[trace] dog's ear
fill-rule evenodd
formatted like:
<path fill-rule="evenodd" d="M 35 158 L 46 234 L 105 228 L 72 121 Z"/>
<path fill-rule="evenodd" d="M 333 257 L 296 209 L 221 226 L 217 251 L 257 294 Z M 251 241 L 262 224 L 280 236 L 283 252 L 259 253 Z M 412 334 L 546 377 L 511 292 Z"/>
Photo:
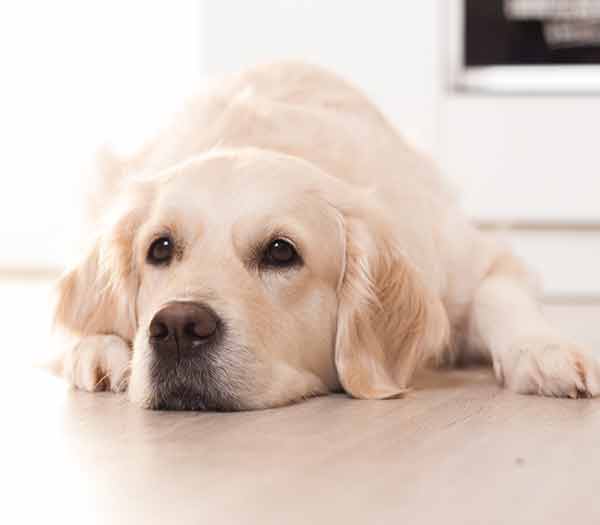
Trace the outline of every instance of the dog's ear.
<path fill-rule="evenodd" d="M 58 296 L 55 313 L 55 323 L 78 335 L 115 334 L 128 341 L 132 341 L 137 323 L 135 301 L 138 285 L 133 249 L 134 236 L 140 222 L 141 210 L 133 209 L 122 213 L 115 212 L 115 216 L 97 237 L 92 247 L 80 262 L 62 276 L 58 284 Z"/>
<path fill-rule="evenodd" d="M 345 217 L 344 222 L 346 245 L 345 267 L 339 287 L 339 299 L 335 359 L 339 379 L 346 392 L 356 398 L 379 399 L 399 396 L 408 390 L 408 384 L 416 368 L 430 351 L 438 350 L 444 345 L 449 333 L 448 320 L 441 303 L 426 287 L 418 270 L 406 259 L 383 229 L 371 226 L 363 219 Z"/>

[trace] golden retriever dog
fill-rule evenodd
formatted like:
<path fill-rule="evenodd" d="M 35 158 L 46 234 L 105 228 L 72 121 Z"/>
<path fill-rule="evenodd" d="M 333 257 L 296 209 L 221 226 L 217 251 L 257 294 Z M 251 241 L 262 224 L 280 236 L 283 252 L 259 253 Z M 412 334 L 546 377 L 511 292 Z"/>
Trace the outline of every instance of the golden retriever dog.
<path fill-rule="evenodd" d="M 458 208 L 455 196 L 430 163 L 407 145 L 395 129 L 360 91 L 326 70 L 300 63 L 287 62 L 258 67 L 218 80 L 190 102 L 172 123 L 132 158 L 102 157 L 98 168 L 109 190 L 95 196 L 102 206 L 110 209 L 89 252 L 59 280 L 56 322 L 79 338 L 61 362 L 65 379 L 84 390 L 127 390 L 130 401 L 151 409 L 241 410 L 280 406 L 312 396 L 341 391 L 360 399 L 396 398 L 408 390 L 416 369 L 425 363 L 487 357 L 500 384 L 516 392 L 564 397 L 597 396 L 600 392 L 600 365 L 590 350 L 565 341 L 543 317 L 536 299 L 536 280 L 508 249 L 472 226 Z"/>

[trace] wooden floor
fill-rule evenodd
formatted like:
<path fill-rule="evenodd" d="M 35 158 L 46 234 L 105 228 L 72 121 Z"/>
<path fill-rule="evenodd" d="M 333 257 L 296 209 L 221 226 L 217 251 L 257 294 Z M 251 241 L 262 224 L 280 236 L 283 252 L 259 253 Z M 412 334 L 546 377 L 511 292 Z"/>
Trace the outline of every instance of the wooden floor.
<path fill-rule="evenodd" d="M 0 519 L 2 523 L 118 524 L 287 523 L 528 524 L 600 523 L 600 400 L 561 400 L 516 395 L 497 388 L 488 369 L 425 373 L 415 389 L 406 399 L 374 402 L 352 400 L 340 395 L 316 399 L 283 409 L 229 414 L 147 412 L 132 406 L 121 396 L 68 391 L 60 381 L 28 366 L 29 358 L 44 347 L 48 308 L 45 283 L 13 283 L 0 284 L 0 316 L 5 319 L 2 349 L 4 378 L 0 385 L 3 403 L 3 426 L 0 435 L 1 494 Z M 578 340 L 600 346 L 600 306 L 550 307 L 547 314 Z"/>

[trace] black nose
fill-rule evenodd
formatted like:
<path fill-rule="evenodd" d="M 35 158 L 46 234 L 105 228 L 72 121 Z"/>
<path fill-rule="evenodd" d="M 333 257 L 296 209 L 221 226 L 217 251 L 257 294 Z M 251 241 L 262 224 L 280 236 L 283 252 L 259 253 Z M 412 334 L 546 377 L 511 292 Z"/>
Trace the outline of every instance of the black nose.
<path fill-rule="evenodd" d="M 220 320 L 212 309 L 202 304 L 182 301 L 168 303 L 156 313 L 149 326 L 149 334 L 150 342 L 155 351 L 162 353 L 175 353 L 179 356 L 185 356 L 201 350 L 216 339 L 219 328 Z"/>

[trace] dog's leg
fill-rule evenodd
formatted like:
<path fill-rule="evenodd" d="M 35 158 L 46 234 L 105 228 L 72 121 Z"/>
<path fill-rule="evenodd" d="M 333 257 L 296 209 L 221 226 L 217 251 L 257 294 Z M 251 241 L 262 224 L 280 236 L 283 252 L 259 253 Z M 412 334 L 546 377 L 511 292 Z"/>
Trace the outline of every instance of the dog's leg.
<path fill-rule="evenodd" d="M 96 335 L 84 337 L 69 351 L 65 355 L 63 359 L 63 375 L 67 381 L 77 388 L 92 392 L 96 391 L 109 390 L 115 392 L 123 392 L 127 387 L 131 354 L 130 347 L 123 339 L 114 335 Z"/>
<path fill-rule="evenodd" d="M 566 341 L 543 316 L 534 295 L 529 276 L 518 260 L 506 253 L 497 259 L 491 270 L 478 287 L 473 300 L 470 318 L 470 339 L 473 344 L 484 347 L 490 352 L 496 376 L 501 384 L 514 391 L 527 394 L 537 394 L 561 397 L 586 397 L 600 395 L 600 360 L 591 350 Z"/>

